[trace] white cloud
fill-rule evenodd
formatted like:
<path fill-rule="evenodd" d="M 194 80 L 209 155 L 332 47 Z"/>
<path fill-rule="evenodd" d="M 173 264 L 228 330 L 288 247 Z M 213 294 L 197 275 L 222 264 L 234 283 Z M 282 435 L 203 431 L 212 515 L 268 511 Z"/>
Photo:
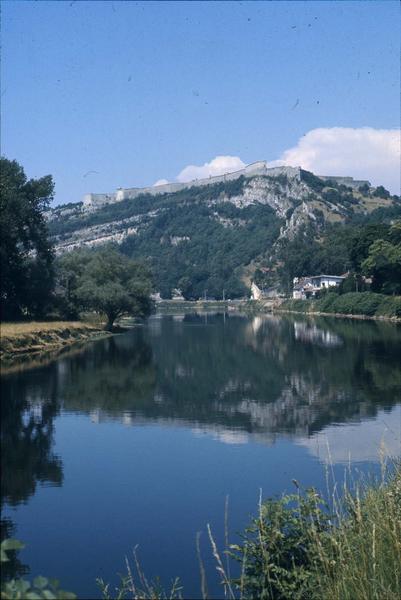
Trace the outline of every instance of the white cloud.
<path fill-rule="evenodd" d="M 160 179 L 156 181 L 153 185 L 153 187 L 154 187 L 158 186 L 167 184 L 170 182 L 166 179 Z"/>
<path fill-rule="evenodd" d="M 185 167 L 178 175 L 176 179 L 180 182 L 187 182 L 196 179 L 206 178 L 210 176 L 215 176 L 243 169 L 246 165 L 239 157 L 233 156 L 216 156 L 215 158 L 201 166 L 191 165 Z"/>
<path fill-rule="evenodd" d="M 400 130 L 394 129 L 354 128 L 335 127 L 313 129 L 299 139 L 297 145 L 283 152 L 280 159 L 268 163 L 272 166 L 281 165 L 300 166 L 318 175 L 330 175 L 351 176 L 357 179 L 367 179 L 374 185 L 383 185 L 393 193 L 399 194 L 400 188 L 400 171 L 401 147 Z"/>
<path fill-rule="evenodd" d="M 401 142 L 400 130 L 394 129 L 376 129 L 369 127 L 358 128 L 333 127 L 312 129 L 299 139 L 296 145 L 284 151 L 279 159 L 268 162 L 269 166 L 287 165 L 292 166 L 299 166 L 318 175 L 351 176 L 357 179 L 368 179 L 374 186 L 383 185 L 393 193 L 400 194 L 400 176 Z M 177 175 L 176 180 L 180 182 L 186 182 L 196 179 L 200 179 L 240 170 L 246 166 L 239 156 L 220 155 L 200 166 L 194 165 L 188 165 Z M 160 185 L 168 181 L 160 180 L 154 185 Z M 254 157 L 261 160 L 264 157 Z"/>

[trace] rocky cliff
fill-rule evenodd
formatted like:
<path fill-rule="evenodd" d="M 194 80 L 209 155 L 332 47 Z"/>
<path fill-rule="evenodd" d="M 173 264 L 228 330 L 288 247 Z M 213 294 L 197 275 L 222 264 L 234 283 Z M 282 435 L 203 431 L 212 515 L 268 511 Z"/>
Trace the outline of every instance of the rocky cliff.
<path fill-rule="evenodd" d="M 146 257 L 160 269 L 163 262 L 168 269 L 177 269 L 175 287 L 188 270 L 193 273 L 206 256 L 209 265 L 219 262 L 218 272 L 225 270 L 224 263 L 233 270 L 247 265 L 259 255 L 269 250 L 282 238 L 292 238 L 305 225 L 311 224 L 318 231 L 327 223 L 344 222 L 356 215 L 362 215 L 380 208 L 390 207 L 398 201 L 382 188 L 373 188 L 369 183 L 341 177 L 316 176 L 299 168 L 285 167 L 268 169 L 264 162 L 251 165 L 242 171 L 186 184 L 171 184 L 141 190 L 133 189 L 89 201 L 57 207 L 48 214 L 49 227 L 58 254 L 86 246 L 92 247 L 111 242 L 117 243 L 125 253 L 138 257 Z M 221 274 L 217 276 L 225 282 L 229 273 Z M 171 262 L 166 266 L 166 255 Z"/>
<path fill-rule="evenodd" d="M 376 196 L 369 182 L 356 180 L 350 177 L 309 176 L 299 168 L 285 167 L 267 168 L 265 162 L 259 162 L 237 172 L 183 184 L 167 184 L 149 188 L 131 188 L 118 190 L 115 194 L 87 194 L 82 202 L 59 206 L 48 212 L 48 219 L 58 253 L 86 245 L 93 246 L 113 241 L 120 243 L 129 236 L 137 234 L 139 228 L 164 211 L 159 200 L 169 198 L 182 202 L 186 201 L 186 193 L 192 197 L 202 196 L 202 203 L 210 208 L 226 201 L 240 209 L 252 205 L 269 205 L 283 222 L 281 236 L 290 236 L 303 224 L 309 221 L 340 221 L 346 218 L 352 205 L 353 212 L 369 212 L 381 206 L 390 206 L 394 200 Z M 240 225 L 241 221 L 221 218 L 214 212 L 213 217 L 226 227 Z M 149 210 L 144 210 L 141 202 L 146 196 L 148 200 L 154 199 L 154 210 L 151 201 L 147 203 Z M 232 193 L 232 182 L 242 183 L 237 188 L 237 193 Z M 216 198 L 216 186 L 220 192 Z M 127 212 L 132 213 L 127 217 L 123 217 Z M 339 190 L 343 193 L 332 193 Z"/>

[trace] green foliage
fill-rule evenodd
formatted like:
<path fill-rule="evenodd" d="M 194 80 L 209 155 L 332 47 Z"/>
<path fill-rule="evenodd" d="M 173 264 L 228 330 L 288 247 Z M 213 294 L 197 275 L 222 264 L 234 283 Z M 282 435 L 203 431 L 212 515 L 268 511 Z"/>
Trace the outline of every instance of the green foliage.
<path fill-rule="evenodd" d="M 58 580 L 45 578 L 41 576 L 37 576 L 32 583 L 22 578 L 2 582 L 1 587 L 1 600 L 74 600 L 77 595 L 60 589 Z M 11 551 L 16 551 L 24 548 L 24 544 L 17 540 L 13 539 L 6 539 L 1 542 L 1 564 L 9 561 L 7 553 Z"/>
<path fill-rule="evenodd" d="M 268 205 L 254 205 L 239 209 L 225 201 L 211 208 L 200 203 L 177 205 L 160 214 L 135 235 L 128 238 L 121 248 L 124 253 L 135 258 L 148 257 L 154 276 L 155 285 L 165 299 L 171 296 L 173 288 L 179 288 L 186 299 L 197 299 L 206 295 L 210 298 L 221 299 L 224 293 L 226 298 L 244 297 L 248 292 L 241 280 L 241 268 L 249 263 L 256 256 L 264 252 L 271 246 L 279 231 L 280 221 Z M 219 218 L 231 220 L 226 226 L 219 222 Z M 175 238 L 182 238 L 175 245 L 170 241 Z"/>
<path fill-rule="evenodd" d="M 65 307 L 66 311 L 92 310 L 107 315 L 107 321 L 106 328 L 111 330 L 115 320 L 124 315 L 128 315 L 142 318 L 147 316 L 151 313 L 153 306 L 150 296 L 151 290 L 151 279 L 150 272 L 144 264 L 130 259 L 123 255 L 113 248 L 107 246 L 99 250 L 93 251 L 87 250 L 77 251 L 63 256 L 58 262 L 60 288 L 64 289 L 61 296 L 65 299 Z"/>
<path fill-rule="evenodd" d="M 326 505 L 313 489 L 276 500 L 271 499 L 261 505 L 258 516 L 246 530 L 241 545 L 232 545 L 229 552 L 241 563 L 241 577 L 235 581 L 241 600 L 256 598 L 267 600 L 319 600 L 323 598 L 330 600 L 373 600 L 379 598 L 395 600 L 401 596 L 401 548 L 399 542 L 401 538 L 401 470 L 397 464 L 394 473 L 380 485 L 369 483 L 352 495 L 347 487 L 341 500 L 333 494 L 333 507 L 335 518 L 330 519 Z"/>
<path fill-rule="evenodd" d="M 377 223 L 355 228 L 350 231 L 350 236 L 348 242 L 349 256 L 351 265 L 354 271 L 361 272 L 362 268 L 362 263 L 366 258 L 368 254 L 370 246 L 378 239 L 385 238 L 388 234 L 390 228 L 387 224 Z"/>
<path fill-rule="evenodd" d="M 399 220 L 391 225 L 384 223 L 368 223 L 364 225 L 340 224 L 326 226 L 321 240 L 317 241 L 317 230 L 311 226 L 305 227 L 291 240 L 282 240 L 278 248 L 277 256 L 280 266 L 278 270 L 281 286 L 287 293 L 291 292 L 293 278 L 322 273 L 340 275 L 350 271 L 355 287 L 350 287 L 352 283 L 350 278 L 344 285 L 342 291 L 363 291 L 362 274 L 373 276 L 373 291 L 388 294 L 401 293 L 401 226 Z"/>
<path fill-rule="evenodd" d="M 401 294 L 401 242 L 394 244 L 388 241 L 381 239 L 377 239 L 369 248 L 368 255 L 362 264 L 362 268 L 366 274 L 373 277 L 373 282 L 372 289 L 390 294 Z"/>
<path fill-rule="evenodd" d="M 381 294 L 370 292 L 354 292 L 339 294 L 331 291 L 316 301 L 310 300 L 289 300 L 280 305 L 285 309 L 302 312 L 312 312 L 333 313 L 350 315 L 379 316 L 394 317 L 401 318 L 401 297 L 391 297 Z"/>
<path fill-rule="evenodd" d="M 1 177 L 0 182 L 1 212 L 0 223 L 1 247 L 0 251 L 1 267 L 1 314 L 3 319 L 15 319 L 25 315 L 36 317 L 43 316 L 50 301 L 53 287 L 52 248 L 49 240 L 46 222 L 43 214 L 52 198 L 54 185 L 50 175 L 37 179 L 28 180 L 22 167 L 17 162 L 1 157 L 0 162 Z"/>
<path fill-rule="evenodd" d="M 375 190 L 375 196 L 385 199 L 389 198 L 390 196 L 390 194 L 388 190 L 387 190 L 382 186 L 378 186 Z"/>
<path fill-rule="evenodd" d="M 349 238 L 352 234 L 350 230 L 342 226 L 327 227 L 325 238 L 320 242 L 316 240 L 316 229 L 311 226 L 302 228 L 292 240 L 282 240 L 278 248 L 277 257 L 280 265 L 278 272 L 282 289 L 287 293 L 292 292 L 293 278 L 323 273 L 334 275 L 341 275 L 350 268 L 351 264 L 347 247 Z"/>
<path fill-rule="evenodd" d="M 304 493 L 288 495 L 278 500 L 268 500 L 260 506 L 259 514 L 245 531 L 244 542 L 240 545 L 230 545 L 231 555 L 241 563 L 241 578 L 235 582 L 243 598 L 250 598 L 286 600 L 290 598 L 294 600 L 309 598 L 312 591 L 316 587 L 315 568 L 319 561 L 319 549 L 315 538 L 331 533 L 332 525 L 324 502 L 314 489 L 309 489 Z"/>
<path fill-rule="evenodd" d="M 377 224 L 380 223 L 388 223 L 395 219 L 401 219 L 401 203 L 399 197 L 393 197 L 395 202 L 393 205 L 385 207 L 380 207 L 367 214 L 361 213 L 354 213 L 348 221 L 349 224 L 356 225 L 365 225 L 371 223 Z"/>
<path fill-rule="evenodd" d="M 321 192 L 322 190 L 327 184 L 328 183 L 316 176 L 312 173 L 308 171 L 301 169 L 301 179 L 312 189 L 317 192 Z"/>
<path fill-rule="evenodd" d="M 2 563 L 10 561 L 7 555 L 7 551 L 14 551 L 22 549 L 26 546 L 23 543 L 15 539 L 7 538 L 9 539 L 5 539 L 1 542 L 0 551 L 0 562 Z"/>

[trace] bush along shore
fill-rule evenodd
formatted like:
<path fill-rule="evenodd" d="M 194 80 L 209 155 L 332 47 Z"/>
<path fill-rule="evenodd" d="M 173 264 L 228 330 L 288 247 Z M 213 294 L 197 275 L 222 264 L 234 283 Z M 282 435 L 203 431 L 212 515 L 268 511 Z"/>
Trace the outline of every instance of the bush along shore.
<path fill-rule="evenodd" d="M 391 296 L 370 292 L 355 292 L 340 294 L 333 292 L 329 292 L 321 298 L 316 300 L 306 300 L 292 299 L 286 300 L 274 309 L 279 311 L 309 313 L 316 314 L 327 314 L 341 316 L 367 318 L 376 318 L 396 320 L 401 320 L 401 296 Z"/>
<path fill-rule="evenodd" d="M 352 493 L 344 487 L 341 497 L 335 491 L 328 505 L 314 489 L 302 490 L 295 480 L 296 493 L 260 503 L 258 513 L 241 537 L 241 543 L 231 544 L 221 553 L 208 526 L 211 549 L 222 584 L 221 598 L 245 600 L 257 598 L 264 600 L 398 600 L 401 596 L 401 465 L 397 462 L 378 483 L 354 484 Z M 102 580 L 98 580 L 104 599 L 118 598 L 143 599 L 167 599 L 186 598 L 177 578 L 168 592 L 164 591 L 157 582 L 148 581 L 142 571 L 134 551 L 134 564 L 132 570 L 127 560 L 127 574 L 121 577 L 121 587 L 112 589 Z M 29 598 L 75 598 L 73 594 L 60 590 L 57 583 L 39 576 L 31 583 L 22 579 L 9 579 L 2 583 L 1 599 Z M 201 581 L 199 598 L 208 599 L 206 576 L 198 547 Z M 21 544 L 15 540 L 6 540 L 2 545 L 2 561 L 7 559 L 7 552 L 19 550 Z M 234 579 L 229 575 L 226 558 L 239 561 L 238 577 Z"/>

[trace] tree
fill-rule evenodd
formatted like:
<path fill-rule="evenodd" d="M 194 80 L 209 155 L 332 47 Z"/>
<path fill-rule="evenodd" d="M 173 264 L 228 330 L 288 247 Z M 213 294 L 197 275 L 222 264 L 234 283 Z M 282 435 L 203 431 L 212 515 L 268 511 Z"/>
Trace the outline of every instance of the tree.
<path fill-rule="evenodd" d="M 370 247 L 368 256 L 362 264 L 362 267 L 365 273 L 373 277 L 372 290 L 388 294 L 401 294 L 401 243 L 397 244 L 393 244 L 385 240 L 379 239 L 374 242 Z"/>
<path fill-rule="evenodd" d="M 386 199 L 390 197 L 390 194 L 388 190 L 387 190 L 382 186 L 378 186 L 375 191 L 375 196 L 385 199 Z"/>
<path fill-rule="evenodd" d="M 83 250 L 64 257 L 59 261 L 59 278 L 64 288 L 68 305 L 76 310 L 93 310 L 107 316 L 106 330 L 112 330 L 115 321 L 122 316 L 127 314 L 142 318 L 147 316 L 152 312 L 153 304 L 150 295 L 152 288 L 150 274 L 146 266 L 141 263 L 132 260 L 110 247 L 105 247 L 100 250 L 93 251 Z"/>
<path fill-rule="evenodd" d="M 79 312 L 83 308 L 76 294 L 80 279 L 83 275 L 86 268 L 92 257 L 92 251 L 88 249 L 84 248 L 67 253 L 56 259 L 55 265 L 57 282 L 56 293 L 56 306 L 64 318 L 71 319 L 79 319 Z"/>
<path fill-rule="evenodd" d="M 386 224 L 380 223 L 372 223 L 374 224 L 369 224 L 363 227 L 356 228 L 353 232 L 352 237 L 349 242 L 349 253 L 351 265 L 353 270 L 358 273 L 361 271 L 363 261 L 367 258 L 369 249 L 375 240 L 379 239 L 383 239 L 387 236 L 389 228 Z"/>
<path fill-rule="evenodd" d="M 1 157 L 0 162 L 0 224 L 1 246 L 0 254 L 1 262 L 1 317 L 9 319 L 21 317 L 21 315 L 42 316 L 50 300 L 53 287 L 53 253 L 48 234 L 44 212 L 48 207 L 53 196 L 54 184 L 50 175 L 37 179 L 28 180 L 21 165 L 14 161 Z"/>

